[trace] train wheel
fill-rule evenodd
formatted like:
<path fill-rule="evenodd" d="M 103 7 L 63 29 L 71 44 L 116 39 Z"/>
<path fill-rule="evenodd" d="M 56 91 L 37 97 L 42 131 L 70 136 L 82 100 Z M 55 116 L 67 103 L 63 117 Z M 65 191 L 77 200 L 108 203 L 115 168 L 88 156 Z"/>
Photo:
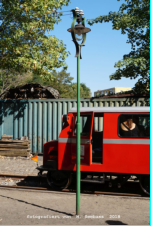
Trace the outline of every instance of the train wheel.
<path fill-rule="evenodd" d="M 145 194 L 150 195 L 150 175 L 141 175 L 139 181 L 141 189 L 142 189 Z"/>
<path fill-rule="evenodd" d="M 68 187 L 71 183 L 72 178 L 71 175 L 71 174 L 60 171 L 53 171 L 49 172 L 48 170 L 47 177 L 47 181 L 49 185 L 50 186 L 56 189 L 64 189 Z"/>

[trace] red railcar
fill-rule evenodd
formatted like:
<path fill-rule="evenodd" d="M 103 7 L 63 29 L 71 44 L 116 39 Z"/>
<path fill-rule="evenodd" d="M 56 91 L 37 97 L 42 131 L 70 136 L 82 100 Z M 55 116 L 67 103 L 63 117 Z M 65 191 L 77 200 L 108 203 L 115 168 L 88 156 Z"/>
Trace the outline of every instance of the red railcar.
<path fill-rule="evenodd" d="M 141 188 L 146 194 L 150 193 L 150 107 L 82 107 L 80 110 L 81 134 L 81 180 L 88 180 L 88 175 L 89 175 L 99 182 L 102 183 L 108 180 L 109 185 L 111 188 L 113 180 L 117 182 L 117 186 L 120 187 L 131 177 L 139 180 Z M 44 171 L 48 171 L 47 177 L 48 183 L 55 187 L 64 188 L 69 185 L 76 170 L 76 108 L 72 108 L 68 114 L 63 116 L 63 128 L 57 141 L 50 141 L 44 144 L 43 157 L 43 166 L 38 167 L 40 174 Z M 125 123 L 128 118 L 131 119 L 135 132 L 133 132 L 133 129 L 126 128 Z M 123 126 L 124 124 L 124 130 L 129 132 L 123 132 Z M 91 182 L 93 181 L 91 177 Z"/>

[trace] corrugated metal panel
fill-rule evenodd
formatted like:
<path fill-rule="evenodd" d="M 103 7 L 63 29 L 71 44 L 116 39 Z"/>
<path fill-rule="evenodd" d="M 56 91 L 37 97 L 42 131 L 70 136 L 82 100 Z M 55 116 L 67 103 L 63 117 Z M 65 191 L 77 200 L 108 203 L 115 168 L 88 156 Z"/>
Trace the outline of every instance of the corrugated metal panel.
<path fill-rule="evenodd" d="M 13 135 L 13 139 L 18 139 L 22 136 L 28 136 L 31 141 L 31 149 L 33 153 L 42 153 L 43 149 L 43 144 L 48 141 L 57 139 L 62 128 L 62 115 L 67 113 L 71 108 L 77 106 L 76 99 L 58 99 L 60 100 L 53 99 L 37 100 L 0 100 L 0 139 L 3 134 Z M 86 99 L 81 99 L 81 106 L 86 107 L 112 107 L 117 106 L 115 107 L 122 106 L 150 106 L 150 98 L 136 98 L 124 98 L 92 99 L 94 100 Z"/>

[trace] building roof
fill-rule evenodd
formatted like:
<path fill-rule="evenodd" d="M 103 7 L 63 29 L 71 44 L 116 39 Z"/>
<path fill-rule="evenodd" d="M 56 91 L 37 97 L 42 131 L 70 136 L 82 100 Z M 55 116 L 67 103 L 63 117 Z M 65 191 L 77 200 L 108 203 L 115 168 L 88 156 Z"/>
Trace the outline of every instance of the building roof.
<path fill-rule="evenodd" d="M 131 90 L 133 88 L 129 87 L 111 87 L 113 88 L 108 88 L 100 90 L 95 91 L 94 93 L 104 91 L 106 91 L 118 88 L 119 89 L 130 89 Z"/>
<path fill-rule="evenodd" d="M 129 94 L 126 93 L 122 94 L 114 94 L 110 95 L 96 96 L 92 98 L 95 99 L 97 98 L 98 99 L 102 98 L 100 99 L 109 98 L 121 98 L 125 97 L 126 98 L 130 98 L 135 97 L 133 98 L 138 97 L 136 98 L 141 97 L 150 97 L 150 95 L 148 94 L 139 94 L 131 93 L 132 94 L 127 93 Z"/>
<path fill-rule="evenodd" d="M 150 107 L 80 107 L 80 112 L 93 112 L 98 113 L 102 112 L 100 113 L 109 112 L 133 112 L 137 113 L 138 112 L 150 112 Z M 77 112 L 77 108 L 75 107 L 73 108 L 71 108 L 69 112 L 72 113 Z"/>

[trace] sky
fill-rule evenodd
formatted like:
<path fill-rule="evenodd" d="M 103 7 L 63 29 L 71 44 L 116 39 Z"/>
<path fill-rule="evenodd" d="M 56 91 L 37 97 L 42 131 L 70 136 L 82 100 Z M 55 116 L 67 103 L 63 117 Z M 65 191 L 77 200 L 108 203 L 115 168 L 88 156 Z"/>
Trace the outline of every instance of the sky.
<path fill-rule="evenodd" d="M 90 88 L 93 97 L 95 91 L 100 90 L 116 87 L 133 87 L 137 80 L 132 80 L 128 78 L 123 78 L 119 80 L 110 80 L 108 76 L 116 71 L 114 64 L 123 58 L 123 55 L 129 53 L 131 49 L 131 44 L 126 43 L 127 39 L 127 34 L 123 35 L 120 30 L 112 30 L 112 22 L 106 23 L 97 23 L 92 26 L 88 25 L 86 20 L 85 26 L 90 28 L 91 32 L 87 33 L 85 47 L 82 47 L 82 58 L 80 61 L 80 82 L 85 84 L 86 86 Z M 84 16 L 86 19 L 93 19 L 101 15 L 106 15 L 111 11 L 113 12 L 118 10 L 121 4 L 125 2 L 124 0 L 119 1 L 115 0 L 71 0 L 68 6 L 64 6 L 62 10 L 58 10 L 58 12 L 71 10 L 77 7 L 84 12 Z M 62 16 L 62 21 L 58 24 L 56 24 L 54 30 L 49 33 L 49 35 L 55 35 L 58 39 L 62 40 L 65 45 L 67 49 L 71 54 L 67 57 L 66 62 L 68 66 L 67 73 L 70 73 L 70 77 L 74 77 L 73 83 L 77 81 L 77 59 L 75 56 L 76 51 L 75 46 L 72 40 L 71 33 L 67 32 L 67 29 L 71 27 L 72 19 L 72 15 Z M 71 12 L 64 12 L 64 15 L 69 13 Z"/>

